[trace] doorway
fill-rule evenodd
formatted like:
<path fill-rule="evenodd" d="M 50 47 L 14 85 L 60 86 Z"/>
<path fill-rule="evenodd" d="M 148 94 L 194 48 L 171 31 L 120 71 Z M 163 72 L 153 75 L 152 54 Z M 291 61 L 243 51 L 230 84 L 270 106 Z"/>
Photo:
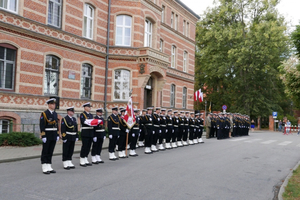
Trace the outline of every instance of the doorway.
<path fill-rule="evenodd" d="M 153 106 L 152 101 L 153 84 L 153 79 L 154 78 L 150 77 L 144 89 L 144 108 L 150 107 Z"/>

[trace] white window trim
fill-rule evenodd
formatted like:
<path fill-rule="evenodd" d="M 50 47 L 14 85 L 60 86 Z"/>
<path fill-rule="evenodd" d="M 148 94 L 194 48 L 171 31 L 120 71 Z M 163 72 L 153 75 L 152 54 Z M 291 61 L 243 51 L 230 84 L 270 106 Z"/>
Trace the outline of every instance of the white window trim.
<path fill-rule="evenodd" d="M 165 7 L 163 4 L 162 9 L 162 14 L 161 12 L 162 17 L 161 15 L 161 20 L 164 24 L 165 20 Z"/>
<path fill-rule="evenodd" d="M 175 23 L 174 21 L 175 25 L 173 26 L 175 26 L 175 30 L 179 29 L 178 28 L 178 15 L 176 13 L 175 18 Z"/>
<path fill-rule="evenodd" d="M 81 77 L 81 84 L 80 82 L 81 86 L 79 87 L 81 87 L 80 94 L 81 98 L 86 99 L 91 99 L 92 93 L 92 80 L 93 66 L 87 63 L 83 63 L 85 64 L 82 64 Z M 83 87 L 82 83 L 83 85 L 82 79 L 86 77 L 89 77 L 90 79 L 90 90 L 89 97 L 87 97 L 83 96 Z M 83 68 L 86 67 L 90 68 L 91 72 L 91 75 L 90 76 L 86 75 L 84 77 L 83 72 Z"/>
<path fill-rule="evenodd" d="M 117 27 L 122 28 L 122 34 L 123 32 L 122 39 L 122 44 L 117 44 L 117 34 L 116 34 L 115 35 L 115 42 L 116 46 L 131 46 L 131 42 L 132 38 L 131 40 L 132 30 L 132 23 L 131 21 L 131 26 L 126 26 L 125 23 L 125 19 L 126 17 L 124 16 L 127 16 L 131 18 L 132 21 L 132 17 L 128 15 L 119 15 L 115 18 L 117 19 L 119 17 L 123 17 L 123 24 L 121 25 L 117 25 L 116 23 L 116 33 L 117 33 L 117 28 L 119 28 Z M 124 44 L 125 40 L 125 28 L 130 28 L 130 38 L 129 45 L 126 45 Z"/>
<path fill-rule="evenodd" d="M 47 93 L 46 91 L 45 93 L 45 87 L 48 87 L 48 85 L 44 85 L 43 91 L 44 93 L 44 95 L 51 95 L 58 96 L 59 94 L 59 76 L 61 64 L 61 59 L 58 57 L 54 55 L 47 55 L 46 57 L 46 61 L 44 71 L 45 69 L 45 74 L 44 78 L 45 80 L 47 71 L 51 71 L 50 72 L 52 71 L 56 73 L 57 75 L 57 85 L 56 94 L 53 94 L 49 92 L 48 91 L 50 91 L 50 88 L 47 88 Z M 48 59 L 47 58 L 49 57 L 53 57 L 57 58 L 59 62 L 58 69 L 56 70 L 46 68 Z"/>
<path fill-rule="evenodd" d="M 183 87 L 183 93 L 182 98 L 183 96 L 182 103 L 182 108 L 186 109 L 187 105 L 187 87 Z"/>
<path fill-rule="evenodd" d="M 186 35 L 186 25 L 185 27 L 186 22 L 187 21 L 183 20 L 183 35 Z"/>
<path fill-rule="evenodd" d="M 48 9 L 47 7 L 48 11 L 48 17 L 47 21 L 48 25 L 55 26 L 53 27 L 61 28 L 62 22 L 62 0 L 61 1 L 60 3 L 56 2 L 53 0 L 49 0 L 48 3 Z M 57 26 L 52 23 L 51 25 L 49 22 L 49 10 L 50 2 L 52 2 L 52 3 L 60 6 L 60 10 L 59 21 L 59 25 Z M 54 16 L 53 12 L 52 15 Z M 52 20 L 54 20 L 53 18 Z M 54 13 L 54 10 L 53 11 Z"/>
<path fill-rule="evenodd" d="M 0 11 L 1 9 L 14 13 L 18 14 L 16 13 L 18 13 L 19 1 L 20 0 L 16 0 L 16 11 L 8 9 L 10 6 L 10 4 L 11 0 L 7 0 L 7 8 L 0 7 Z"/>
<path fill-rule="evenodd" d="M 9 49 L 11 48 L 1 47 L 4 48 L 4 55 L 6 55 L 5 60 L 3 58 L 3 60 L 1 59 L 0 61 L 3 61 L 3 72 L 6 72 L 6 63 L 8 63 L 13 64 L 12 79 L 12 88 L 7 88 L 3 87 L 3 89 L 1 86 L 3 85 L 4 87 L 5 83 L 5 79 L 6 77 L 5 75 L 7 74 L 3 73 L 3 77 L 4 78 L 0 77 L 0 81 L 4 81 L 1 83 L 0 83 L 0 89 L 7 90 L 14 90 L 15 82 L 16 61 L 17 57 L 16 59 L 16 54 L 17 50 L 12 49 L 10 49 L 15 51 L 15 55 L 14 56 L 15 60 L 13 61 L 6 60 L 7 54 L 7 49 Z"/>
<path fill-rule="evenodd" d="M 175 84 L 171 84 L 170 93 L 170 107 L 173 107 L 174 109 L 176 102 L 175 104 L 176 97 L 175 99 L 176 89 L 176 85 Z M 172 89 L 174 85 L 174 92 Z M 173 100 L 173 104 L 172 106 L 172 102 Z"/>
<path fill-rule="evenodd" d="M 112 92 L 113 90 L 113 101 L 126 101 L 124 102 L 128 101 L 129 95 L 129 90 L 125 92 L 128 92 L 128 98 L 126 95 L 125 99 L 122 99 L 122 95 L 121 95 L 123 91 L 124 90 L 120 89 L 120 99 L 116 99 L 115 96 L 115 94 L 114 94 L 116 90 L 115 87 L 115 83 L 120 81 L 116 81 L 115 76 L 115 72 L 117 71 L 121 71 L 121 77 L 120 86 L 122 86 L 122 83 L 125 81 L 122 81 L 122 75 L 123 77 L 122 71 L 127 71 L 129 74 L 129 78 L 128 83 L 129 89 L 130 87 L 131 82 L 130 84 L 131 76 L 131 71 L 127 69 L 115 69 L 114 72 L 113 76 L 114 80 L 113 88 Z"/>
<path fill-rule="evenodd" d="M 183 56 L 183 71 L 186 72 L 187 72 L 187 66 L 188 56 L 188 52 L 186 51 L 184 51 Z"/>
<path fill-rule="evenodd" d="M 10 130 L 10 121 L 5 119 L 1 119 L 0 122 L 0 134 L 2 134 L 3 133 L 2 128 L 3 121 L 7 121 L 8 123 L 7 133 L 11 132 L 10 131 L 9 128 Z"/>
<path fill-rule="evenodd" d="M 172 45 L 171 49 L 172 47 L 171 52 L 171 68 L 176 68 L 176 47 L 177 46 L 173 45 Z"/>
<path fill-rule="evenodd" d="M 186 36 L 189 37 L 189 22 L 187 22 L 186 27 Z"/>
<path fill-rule="evenodd" d="M 152 47 L 152 39 L 153 25 L 151 21 L 146 19 L 145 22 L 145 28 L 144 43 L 144 47 Z"/>
<path fill-rule="evenodd" d="M 175 27 L 173 26 L 174 24 L 174 12 L 172 12 L 171 15 L 171 28 Z"/>
<path fill-rule="evenodd" d="M 84 35 L 86 36 L 83 36 L 89 39 L 93 39 L 94 25 L 94 15 L 95 11 L 94 7 L 87 3 L 85 3 L 84 6 L 84 18 L 87 18 L 87 23 L 86 27 L 87 27 L 85 32 Z M 89 25 L 90 27 L 90 23 L 88 23 L 88 20 L 92 21 L 91 36 L 92 37 L 88 37 L 88 33 L 90 28 Z M 92 17 L 88 16 L 86 12 L 87 12 L 88 7 L 90 7 L 92 10 Z M 83 20 L 83 24 L 84 22 L 86 20 Z M 84 27 L 83 30 L 84 32 Z"/>

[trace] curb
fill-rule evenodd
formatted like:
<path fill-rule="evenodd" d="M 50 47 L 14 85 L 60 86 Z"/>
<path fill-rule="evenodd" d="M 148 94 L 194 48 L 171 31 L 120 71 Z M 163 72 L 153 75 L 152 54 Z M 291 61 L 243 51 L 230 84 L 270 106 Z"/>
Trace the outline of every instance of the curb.
<path fill-rule="evenodd" d="M 297 169 L 299 167 L 300 163 L 300 160 L 294 168 L 293 168 L 285 179 L 285 180 L 281 186 L 278 194 L 278 198 L 279 200 L 283 200 L 283 197 L 282 196 L 285 191 L 285 188 L 288 184 L 289 179 L 292 177 L 293 173 L 293 171 Z"/>

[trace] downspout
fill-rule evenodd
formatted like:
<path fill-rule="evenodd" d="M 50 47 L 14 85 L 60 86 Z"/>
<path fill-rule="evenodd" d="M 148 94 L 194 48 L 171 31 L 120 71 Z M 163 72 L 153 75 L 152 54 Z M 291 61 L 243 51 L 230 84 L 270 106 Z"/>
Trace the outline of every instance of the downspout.
<path fill-rule="evenodd" d="M 107 90 L 108 74 L 108 70 L 109 54 L 109 48 L 110 32 L 110 22 L 111 6 L 111 0 L 108 0 L 108 18 L 107 23 L 108 21 L 107 28 L 107 35 L 106 54 L 105 71 L 105 82 L 104 99 L 104 104 L 105 116 L 105 120 L 107 117 L 107 112 L 108 114 L 107 107 Z"/>

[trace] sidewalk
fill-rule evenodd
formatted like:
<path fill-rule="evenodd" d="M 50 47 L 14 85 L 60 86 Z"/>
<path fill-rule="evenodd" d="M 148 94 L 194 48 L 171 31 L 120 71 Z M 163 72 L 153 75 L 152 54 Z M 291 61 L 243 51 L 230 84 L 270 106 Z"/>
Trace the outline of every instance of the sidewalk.
<path fill-rule="evenodd" d="M 7 162 L 11 162 L 21 160 L 36 158 L 38 158 L 41 156 L 42 146 L 43 145 L 36 145 L 38 146 L 24 147 L 16 147 L 10 146 L 4 147 L 0 147 L 0 163 Z M 56 144 L 54 151 L 54 155 L 61 155 L 62 153 L 62 143 L 63 143 L 60 139 Z M 81 141 L 77 141 L 75 145 L 74 152 L 75 153 L 79 153 L 81 149 Z M 103 148 L 103 149 L 107 149 L 108 147 L 109 140 L 108 138 L 104 141 Z"/>

